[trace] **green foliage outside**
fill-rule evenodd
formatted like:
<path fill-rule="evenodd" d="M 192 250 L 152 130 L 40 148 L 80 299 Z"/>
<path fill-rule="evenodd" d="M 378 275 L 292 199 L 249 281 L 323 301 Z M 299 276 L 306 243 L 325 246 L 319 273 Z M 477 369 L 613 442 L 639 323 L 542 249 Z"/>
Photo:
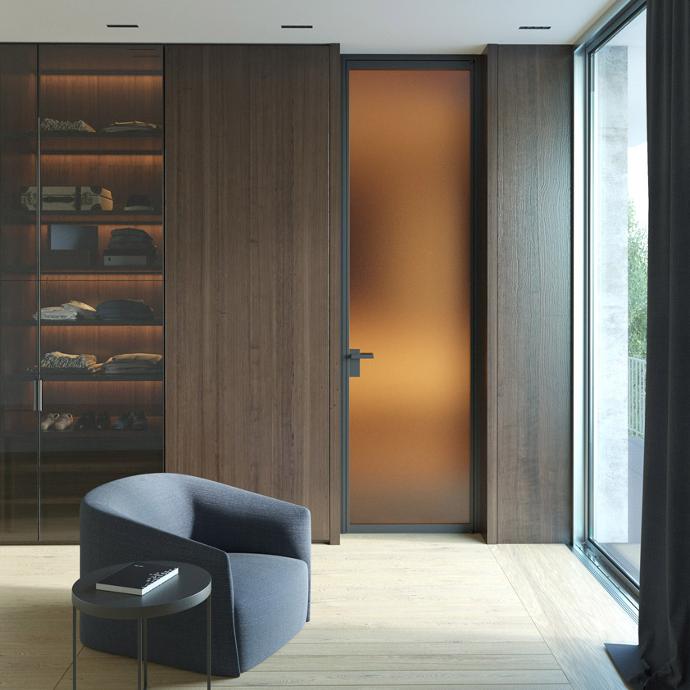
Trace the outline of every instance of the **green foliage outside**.
<path fill-rule="evenodd" d="M 637 357 L 646 359 L 647 311 L 647 277 L 648 255 L 648 242 L 646 229 L 640 226 L 636 215 L 634 206 L 631 201 L 628 208 L 628 316 L 629 322 L 628 337 L 629 343 L 628 348 L 630 357 Z"/>

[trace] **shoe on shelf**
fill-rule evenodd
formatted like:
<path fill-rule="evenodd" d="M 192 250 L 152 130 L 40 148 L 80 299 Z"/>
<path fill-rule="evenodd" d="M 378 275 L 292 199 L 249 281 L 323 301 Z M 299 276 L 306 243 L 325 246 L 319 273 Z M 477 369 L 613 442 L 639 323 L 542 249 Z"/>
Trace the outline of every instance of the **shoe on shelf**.
<path fill-rule="evenodd" d="M 93 412 L 88 412 L 81 415 L 77 421 L 74 427 L 76 431 L 89 431 L 95 429 L 95 416 Z"/>
<path fill-rule="evenodd" d="M 41 430 L 45 432 L 49 430 L 56 422 L 59 419 L 60 415 L 59 413 L 46 413 L 43 417 L 40 424 Z"/>
<path fill-rule="evenodd" d="M 97 413 L 95 420 L 95 428 L 100 431 L 109 430 L 111 426 L 110 421 L 110 417 L 108 413 L 104 411 Z"/>
<path fill-rule="evenodd" d="M 131 426 L 132 430 L 137 431 L 143 431 L 147 430 L 148 426 L 147 419 L 143 411 L 134 411 L 130 412 L 131 422 Z"/>
<path fill-rule="evenodd" d="M 112 429 L 118 431 L 123 431 L 131 429 L 132 424 L 132 420 L 131 413 L 127 412 L 122 414 L 116 418 L 112 425 Z"/>
<path fill-rule="evenodd" d="M 61 413 L 58 418 L 54 423 L 54 428 L 58 431 L 62 432 L 70 428 L 74 423 L 74 416 L 70 413 Z"/>

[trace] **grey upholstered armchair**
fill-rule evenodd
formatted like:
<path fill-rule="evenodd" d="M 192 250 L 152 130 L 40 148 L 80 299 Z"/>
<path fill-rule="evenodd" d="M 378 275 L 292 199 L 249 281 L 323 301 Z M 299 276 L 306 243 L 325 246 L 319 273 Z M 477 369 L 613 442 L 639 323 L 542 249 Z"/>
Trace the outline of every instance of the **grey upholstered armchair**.
<path fill-rule="evenodd" d="M 310 514 L 307 508 L 192 476 L 166 473 L 139 475 L 116 480 L 94 489 L 82 500 L 80 520 L 81 540 L 81 574 L 112 564 L 142 560 L 173 560 L 194 563 L 212 574 L 213 674 L 235 677 L 264 660 L 292 638 L 309 618 L 311 533 Z M 204 606 L 179 614 L 149 621 L 148 656 L 151 661 L 198 672 L 205 672 Z M 83 615 L 80 636 L 84 645 L 102 651 L 136 657 L 136 623 L 98 619 Z"/>

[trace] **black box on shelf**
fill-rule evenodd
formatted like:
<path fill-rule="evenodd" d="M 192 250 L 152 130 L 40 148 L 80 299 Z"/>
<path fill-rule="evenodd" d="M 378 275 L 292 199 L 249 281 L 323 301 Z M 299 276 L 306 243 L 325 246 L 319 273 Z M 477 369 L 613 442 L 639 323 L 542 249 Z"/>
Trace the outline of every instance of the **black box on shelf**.
<path fill-rule="evenodd" d="M 98 251 L 98 230 L 96 225 L 80 225 L 56 223 L 48 225 L 47 250 L 42 260 L 48 267 L 59 268 L 92 268 L 96 263 Z"/>

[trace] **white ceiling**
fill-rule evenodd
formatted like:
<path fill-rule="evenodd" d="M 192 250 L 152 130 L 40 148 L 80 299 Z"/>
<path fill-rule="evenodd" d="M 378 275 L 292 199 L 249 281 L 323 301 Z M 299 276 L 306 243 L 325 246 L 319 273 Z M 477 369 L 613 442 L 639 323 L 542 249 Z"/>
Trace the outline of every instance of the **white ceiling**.
<path fill-rule="evenodd" d="M 171 0 L 0 0 L 0 41 L 44 42 L 275 43 L 340 43 L 343 53 L 480 53 L 488 43 L 571 43 L 617 0 Z M 552 25 L 551 31 L 518 31 L 518 25 Z M 140 24 L 140 29 L 107 29 L 107 23 Z M 313 24 L 313 30 L 279 28 L 281 24 Z"/>

